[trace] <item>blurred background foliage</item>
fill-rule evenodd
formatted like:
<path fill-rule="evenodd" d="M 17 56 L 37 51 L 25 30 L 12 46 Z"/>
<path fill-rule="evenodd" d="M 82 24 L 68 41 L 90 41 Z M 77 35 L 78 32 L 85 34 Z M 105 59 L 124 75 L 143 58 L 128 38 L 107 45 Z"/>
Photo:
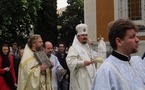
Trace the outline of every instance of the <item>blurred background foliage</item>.
<path fill-rule="evenodd" d="M 66 11 L 64 11 L 61 15 L 57 15 L 57 5 L 56 0 L 0 0 L 0 40 L 1 44 L 4 43 L 12 44 L 10 43 L 16 42 L 20 45 L 26 44 L 28 37 L 34 33 L 39 34 L 41 35 L 43 40 L 46 41 L 48 40 L 52 42 L 54 46 L 56 46 L 58 42 L 65 42 L 67 46 L 70 46 L 73 40 L 75 33 L 76 33 L 75 28 L 76 25 L 84 22 L 84 12 L 83 8 L 84 8 L 83 0 L 67 0 L 68 6 L 66 7 Z"/>

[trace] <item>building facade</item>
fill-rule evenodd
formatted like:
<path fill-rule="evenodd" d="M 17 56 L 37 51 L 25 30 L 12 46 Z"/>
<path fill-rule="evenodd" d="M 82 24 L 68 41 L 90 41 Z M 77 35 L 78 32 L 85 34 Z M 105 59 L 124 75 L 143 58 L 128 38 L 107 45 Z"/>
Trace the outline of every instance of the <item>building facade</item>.
<path fill-rule="evenodd" d="M 144 27 L 145 23 L 145 0 L 84 0 L 84 4 L 85 18 L 85 23 L 88 24 L 89 28 L 89 36 L 93 41 L 97 41 L 97 37 L 98 39 L 101 35 L 102 36 L 105 38 L 105 41 L 108 41 L 107 34 L 107 27 L 109 22 L 116 20 L 120 18 L 126 18 L 131 20 L 137 24 Z M 145 30 L 140 30 L 138 35 L 141 40 L 145 40 Z"/>
<path fill-rule="evenodd" d="M 120 18 L 124 18 L 132 20 L 132 21 L 138 25 L 140 29 L 138 35 L 138 36 L 140 40 L 140 45 L 138 55 L 142 56 L 142 55 L 145 50 L 145 16 L 145 0 L 84 0 L 85 22 L 89 27 L 89 32 L 88 30 L 89 35 L 88 35 L 91 40 L 95 42 L 97 42 L 99 37 L 101 36 L 104 37 L 105 41 L 106 42 L 108 51 L 110 51 L 111 50 L 109 45 L 108 42 L 108 35 L 107 37 L 108 30 L 107 32 L 108 23 L 112 21 L 116 20 Z"/>

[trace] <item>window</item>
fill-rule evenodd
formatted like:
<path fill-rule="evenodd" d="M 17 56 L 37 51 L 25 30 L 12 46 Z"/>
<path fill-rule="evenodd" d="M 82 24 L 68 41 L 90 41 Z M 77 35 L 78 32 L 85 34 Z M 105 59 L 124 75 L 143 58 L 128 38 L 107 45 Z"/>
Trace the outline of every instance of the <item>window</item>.
<path fill-rule="evenodd" d="M 128 16 L 130 20 L 141 20 L 142 19 L 141 8 L 141 0 L 128 0 Z"/>
<path fill-rule="evenodd" d="M 115 20 L 117 20 L 119 18 L 126 18 L 131 20 L 138 25 L 139 29 L 139 33 L 141 33 L 138 35 L 145 35 L 145 0 L 114 0 L 114 4 L 115 10 L 114 8 L 115 12 L 114 10 L 115 16 Z"/>

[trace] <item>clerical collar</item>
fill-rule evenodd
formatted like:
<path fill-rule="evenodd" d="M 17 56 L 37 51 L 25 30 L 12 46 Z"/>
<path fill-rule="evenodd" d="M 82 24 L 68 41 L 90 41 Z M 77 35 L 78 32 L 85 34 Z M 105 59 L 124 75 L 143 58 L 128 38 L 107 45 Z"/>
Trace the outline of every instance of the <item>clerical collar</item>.
<path fill-rule="evenodd" d="M 113 50 L 112 55 L 123 61 L 129 61 L 130 59 L 131 58 L 123 54 Z"/>

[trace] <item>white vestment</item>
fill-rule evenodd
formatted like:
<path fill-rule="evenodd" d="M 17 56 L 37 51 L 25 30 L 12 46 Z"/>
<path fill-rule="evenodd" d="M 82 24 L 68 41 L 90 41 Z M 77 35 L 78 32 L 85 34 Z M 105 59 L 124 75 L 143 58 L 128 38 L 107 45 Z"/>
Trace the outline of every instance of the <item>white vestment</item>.
<path fill-rule="evenodd" d="M 102 37 L 100 37 L 100 39 L 98 43 L 98 49 L 97 47 L 98 55 L 98 56 L 103 58 L 103 62 L 106 58 L 106 54 L 107 56 L 106 51 L 107 53 L 106 44 L 104 41 L 104 38 Z M 99 68 L 100 67 L 102 63 L 97 63 L 97 67 Z"/>
<path fill-rule="evenodd" d="M 94 55 L 93 51 L 92 50 L 89 46 L 88 44 L 81 44 L 76 37 L 76 35 L 73 42 L 73 43 L 68 52 L 68 54 L 66 58 L 66 61 L 70 71 L 70 90 L 91 90 L 91 86 L 93 78 L 97 68 L 96 69 L 97 65 L 96 67 L 97 64 L 95 63 L 90 64 L 89 66 L 85 66 L 84 63 L 85 60 L 90 60 L 95 58 Z"/>
<path fill-rule="evenodd" d="M 131 61 L 123 61 L 119 59 L 112 55 L 110 55 L 104 62 L 98 70 L 93 81 L 92 89 L 90 90 L 145 90 L 145 85 L 143 79 L 144 78 L 145 78 L 141 73 L 145 72 L 145 71 L 141 71 L 145 69 L 145 65 L 144 67 L 143 62 L 140 57 L 136 56 L 134 56 L 129 60 Z M 139 66 L 140 65 L 142 66 Z"/>
<path fill-rule="evenodd" d="M 107 50 L 106 47 L 106 43 L 104 42 L 104 38 L 102 37 L 100 37 L 100 39 L 98 43 L 98 46 L 97 50 L 99 55 L 104 59 L 106 59 L 106 54 Z"/>
<path fill-rule="evenodd" d="M 21 60 L 19 68 L 18 79 L 18 86 L 17 90 L 54 90 L 52 89 L 51 80 L 51 70 L 48 68 L 46 71 L 46 75 L 43 75 L 40 70 L 40 65 L 34 56 L 34 52 L 26 45 L 24 51 L 24 53 Z"/>
<path fill-rule="evenodd" d="M 52 86 L 53 90 L 58 90 L 58 81 L 61 81 L 63 77 L 64 76 L 58 76 L 57 74 L 58 68 L 62 68 L 63 70 L 63 68 L 60 64 L 57 57 L 52 54 L 51 53 L 50 59 L 51 63 L 52 61 L 54 65 L 52 69 Z"/>
<path fill-rule="evenodd" d="M 141 57 L 140 59 L 134 59 L 136 60 L 132 59 L 134 60 L 132 65 L 136 68 L 138 73 L 140 73 L 141 76 L 143 80 L 145 86 L 145 57 L 142 61 Z M 134 58 L 136 57 L 131 57 Z"/>

